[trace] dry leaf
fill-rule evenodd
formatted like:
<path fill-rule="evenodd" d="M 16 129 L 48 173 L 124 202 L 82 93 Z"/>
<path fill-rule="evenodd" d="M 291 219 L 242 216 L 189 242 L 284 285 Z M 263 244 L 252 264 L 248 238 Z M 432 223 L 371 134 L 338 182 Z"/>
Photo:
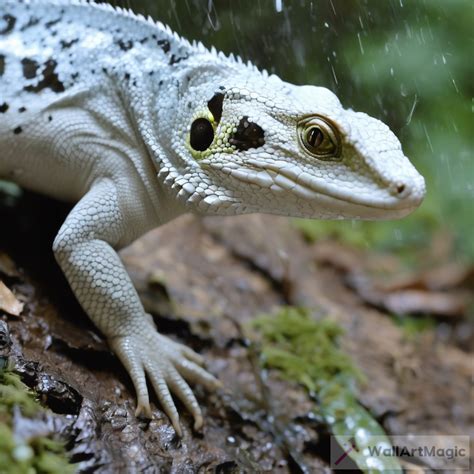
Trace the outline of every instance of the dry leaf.
<path fill-rule="evenodd" d="M 20 316 L 24 306 L 15 296 L 4 283 L 0 279 L 0 310 L 14 316 Z"/>
<path fill-rule="evenodd" d="M 6 254 L 2 252 L 0 252 L 0 272 L 9 277 L 13 277 L 18 278 L 20 275 L 13 260 Z"/>

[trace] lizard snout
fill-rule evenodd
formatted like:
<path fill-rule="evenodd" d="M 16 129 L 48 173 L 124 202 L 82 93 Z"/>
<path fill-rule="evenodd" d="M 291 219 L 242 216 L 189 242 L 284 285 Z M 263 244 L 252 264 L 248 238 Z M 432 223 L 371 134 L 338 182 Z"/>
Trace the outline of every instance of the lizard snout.
<path fill-rule="evenodd" d="M 417 208 L 423 200 L 426 192 L 425 181 L 423 177 L 416 172 L 416 176 L 406 176 L 399 180 L 395 181 L 389 185 L 388 189 L 390 194 L 401 202 L 403 202 L 409 207 Z"/>

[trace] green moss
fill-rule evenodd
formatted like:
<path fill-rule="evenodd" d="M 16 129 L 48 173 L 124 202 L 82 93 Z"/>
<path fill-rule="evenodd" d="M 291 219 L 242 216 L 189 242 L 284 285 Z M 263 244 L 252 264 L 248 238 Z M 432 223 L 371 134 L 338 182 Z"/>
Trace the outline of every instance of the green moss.
<path fill-rule="evenodd" d="M 317 392 L 330 381 L 336 378 L 341 387 L 352 387 L 354 380 L 362 380 L 362 374 L 352 363 L 349 357 L 338 348 L 336 343 L 337 339 L 342 333 L 342 329 L 333 321 L 329 319 L 318 321 L 314 320 L 306 309 L 287 307 L 278 312 L 276 316 L 266 315 L 261 316 L 253 322 L 253 326 L 259 330 L 263 337 L 262 357 L 265 364 L 279 370 L 283 378 L 301 383 L 311 392 Z"/>
<path fill-rule="evenodd" d="M 66 455 L 64 445 L 59 441 L 43 436 L 33 435 L 29 437 L 16 437 L 12 428 L 13 408 L 19 409 L 24 417 L 33 418 L 45 411 L 36 399 L 34 393 L 25 385 L 21 381 L 19 376 L 6 369 L 0 371 L 0 473 L 5 474 L 66 474 L 75 472 L 74 467 L 70 464 Z"/>
<path fill-rule="evenodd" d="M 419 334 L 425 331 L 434 329 L 436 325 L 435 321 L 432 317 L 428 316 L 419 316 L 415 317 L 403 315 L 392 315 L 392 319 L 402 330 L 405 336 L 409 338 L 415 338 Z"/>
<path fill-rule="evenodd" d="M 282 378 L 302 384 L 308 391 L 313 393 L 318 401 L 318 405 L 315 409 L 339 444 L 344 447 L 349 437 L 359 448 L 351 451 L 348 455 L 362 471 L 369 473 L 380 473 L 385 472 L 402 473 L 397 459 L 381 456 L 376 458 L 369 455 L 368 447 L 381 443 L 390 447 L 390 442 L 381 427 L 368 411 L 359 404 L 355 395 L 357 383 L 364 380 L 364 376 L 354 365 L 351 360 L 339 347 L 337 341 L 343 330 L 331 319 L 315 320 L 307 309 L 288 307 L 284 307 L 275 315 L 264 315 L 257 318 L 252 324 L 262 336 L 262 362 L 264 366 L 277 370 Z"/>
<path fill-rule="evenodd" d="M 0 371 L 0 414 L 5 415 L 10 414 L 14 406 L 18 406 L 25 416 L 34 416 L 39 411 L 40 407 L 35 400 L 33 392 L 22 382 L 19 376 L 7 370 L 3 371 Z"/>

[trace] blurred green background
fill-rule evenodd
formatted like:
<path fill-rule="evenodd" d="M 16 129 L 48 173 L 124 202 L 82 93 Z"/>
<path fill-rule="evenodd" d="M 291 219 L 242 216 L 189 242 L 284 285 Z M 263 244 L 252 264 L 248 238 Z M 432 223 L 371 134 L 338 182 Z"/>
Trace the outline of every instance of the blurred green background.
<path fill-rule="evenodd" d="M 333 90 L 345 106 L 366 112 L 386 122 L 400 138 L 406 153 L 426 178 L 428 193 L 423 206 L 410 217 L 400 221 L 383 223 L 300 223 L 308 237 L 316 237 L 328 232 L 335 232 L 361 245 L 400 250 L 429 245 L 431 237 L 445 228 L 454 236 L 457 255 L 474 260 L 474 187 L 472 99 L 473 95 L 473 0 L 182 0 L 110 0 L 113 4 L 127 7 L 160 20 L 185 37 L 200 40 L 207 46 L 213 45 L 227 53 L 233 52 L 293 83 L 321 85 Z"/>

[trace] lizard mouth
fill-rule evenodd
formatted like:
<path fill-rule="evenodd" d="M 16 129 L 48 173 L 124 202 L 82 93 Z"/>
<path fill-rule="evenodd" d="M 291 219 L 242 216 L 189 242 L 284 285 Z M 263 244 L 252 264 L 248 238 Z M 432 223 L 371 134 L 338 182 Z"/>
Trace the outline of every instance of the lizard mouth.
<path fill-rule="evenodd" d="M 388 195 L 382 199 L 368 195 L 362 196 L 357 196 L 341 189 L 337 189 L 315 181 L 312 177 L 305 173 L 296 173 L 296 169 L 281 167 L 267 163 L 264 164 L 256 160 L 248 160 L 245 168 L 226 168 L 221 170 L 238 180 L 247 183 L 270 189 L 276 193 L 290 193 L 306 201 L 318 202 L 324 209 L 339 216 L 376 219 L 403 217 L 415 209 L 421 202 L 422 197 L 412 196 L 410 192 L 405 192 L 403 197 L 397 197 Z"/>

